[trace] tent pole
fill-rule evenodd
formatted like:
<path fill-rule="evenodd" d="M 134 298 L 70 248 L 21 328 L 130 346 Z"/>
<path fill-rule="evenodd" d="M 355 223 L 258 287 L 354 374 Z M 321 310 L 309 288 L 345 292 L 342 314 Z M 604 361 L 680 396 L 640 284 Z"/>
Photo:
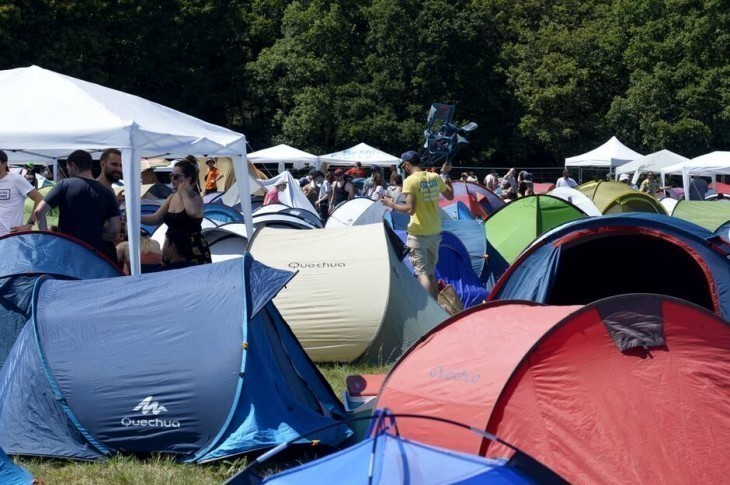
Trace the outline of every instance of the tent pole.
<path fill-rule="evenodd" d="M 127 235 L 129 246 L 129 253 L 130 259 L 129 264 L 131 275 L 137 275 L 141 273 L 140 241 L 141 221 L 141 179 L 140 160 L 134 148 L 125 148 L 121 150 L 122 152 L 122 164 L 125 183 L 125 206 Z"/>
<path fill-rule="evenodd" d="M 636 185 L 642 173 L 642 172 L 641 168 L 637 169 L 631 181 L 632 184 Z M 665 184 L 664 181 L 665 175 L 664 173 L 661 174 L 662 180 L 662 186 L 666 185 Z"/>
<path fill-rule="evenodd" d="M 54 183 L 58 183 L 58 160 L 55 156 L 53 159 L 53 179 Z"/>
<path fill-rule="evenodd" d="M 237 154 L 232 157 L 233 165 L 240 196 L 241 205 L 241 209 L 246 227 L 247 235 L 249 242 L 253 236 L 252 211 L 250 185 L 250 176 L 248 169 L 246 153 L 242 154 Z"/>
<path fill-rule="evenodd" d="M 684 194 L 684 199 L 689 201 L 690 193 L 689 168 L 683 167 L 682 170 L 682 175 Z"/>
<path fill-rule="evenodd" d="M 719 193 L 719 191 L 717 187 L 717 174 L 712 174 L 711 177 L 712 188 L 715 190 L 715 193 Z"/>

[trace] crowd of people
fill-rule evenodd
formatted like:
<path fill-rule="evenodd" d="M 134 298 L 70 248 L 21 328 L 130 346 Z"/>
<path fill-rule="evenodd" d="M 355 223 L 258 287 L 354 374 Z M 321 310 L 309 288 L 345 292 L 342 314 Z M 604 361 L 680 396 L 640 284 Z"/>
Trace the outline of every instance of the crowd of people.
<path fill-rule="evenodd" d="M 66 160 L 68 176 L 60 180 L 43 197 L 38 190 L 35 173 L 30 169 L 23 175 L 9 171 L 7 154 L 0 149 L 0 236 L 10 233 L 29 231 L 37 225 L 39 230 L 53 230 L 77 239 L 104 255 L 113 263 L 128 272 L 129 252 L 121 210 L 124 206 L 123 192 L 116 193 L 114 189 L 122 177 L 121 152 L 113 147 L 100 153 L 100 175 L 94 179 L 92 171 L 94 161 L 90 153 L 82 150 L 73 151 Z M 198 161 L 194 156 L 189 156 L 175 163 L 170 176 L 172 189 L 156 180 L 151 184 L 166 198 L 155 213 L 141 216 L 142 224 L 158 225 L 164 222 L 168 227 L 162 249 L 145 231 L 141 236 L 142 264 L 149 270 L 164 270 L 211 262 L 211 255 L 202 233 L 203 200 L 198 182 Z M 215 160 L 207 161 L 206 192 L 222 177 L 215 167 Z M 22 218 L 26 197 L 34 201 L 30 217 L 24 222 Z M 58 208 L 58 226 L 48 227 L 47 216 L 50 211 Z M 141 176 L 143 184 L 150 171 L 145 169 Z"/>
<path fill-rule="evenodd" d="M 349 170 L 330 166 L 325 172 L 315 168 L 310 168 L 305 176 L 301 177 L 299 181 L 300 188 L 312 205 L 318 212 L 324 223 L 340 204 L 358 197 L 365 197 L 375 201 L 382 201 L 386 197 L 397 199 L 402 196 L 403 178 L 394 164 L 388 168 L 389 177 L 386 185 L 384 174 L 386 169 L 376 165 L 369 166 L 369 173 L 362 168 L 361 162 L 356 162 Z M 264 197 L 263 206 L 280 202 L 279 194 L 287 189 L 287 181 L 281 181 L 269 189 Z"/>
<path fill-rule="evenodd" d="M 94 178 L 92 174 L 93 160 L 91 154 L 82 150 L 73 151 L 67 158 L 68 177 L 59 180 L 45 196 L 38 191 L 35 173 L 28 169 L 24 175 L 9 171 L 7 154 L 0 149 L 0 235 L 31 230 L 36 224 L 40 230 L 49 230 L 46 216 L 56 207 L 59 213 L 58 226 L 50 228 L 73 237 L 89 245 L 129 272 L 129 246 L 125 239 L 121 208 L 125 207 L 123 192 L 115 194 L 114 187 L 122 178 L 121 152 L 111 147 L 100 154 L 100 176 Z M 340 204 L 356 197 L 365 197 L 411 216 L 407 244 L 411 251 L 412 263 L 424 287 L 433 294 L 435 290 L 433 275 L 438 245 L 435 241 L 440 231 L 438 216 L 438 201 L 440 194 L 452 197 L 450 165 L 444 164 L 438 174 L 433 167 L 423 167 L 416 151 L 402 154 L 400 166 L 390 165 L 385 183 L 385 168 L 373 164 L 367 172 L 359 161 L 347 170 L 330 166 L 325 172 L 312 168 L 300 180 L 300 189 L 316 209 L 324 222 Z M 206 161 L 207 171 L 203 189 L 199 185 L 198 161 L 193 155 L 174 163 L 170 176 L 170 186 L 162 184 L 151 169 L 143 170 L 140 180 L 163 201 L 155 213 L 140 216 L 142 224 L 155 226 L 163 223 L 168 226 L 162 248 L 145 231 L 141 235 L 141 259 L 144 270 L 172 269 L 211 262 L 211 253 L 202 234 L 204 204 L 202 195 L 216 192 L 218 181 L 223 177 L 212 158 Z M 506 201 L 534 194 L 534 181 L 532 173 L 511 168 L 501 178 L 493 169 L 485 177 L 482 183 Z M 661 185 L 653 172 L 648 172 L 639 186 L 633 184 L 627 173 L 618 179 L 635 189 L 655 196 L 672 188 Z M 692 177 L 690 184 L 689 200 L 704 200 L 709 184 L 700 177 Z M 269 189 L 264 198 L 264 205 L 278 203 L 280 194 L 287 189 L 287 181 L 282 181 Z M 578 184 L 566 169 L 555 182 L 555 187 L 575 188 Z M 23 208 L 27 197 L 34 202 L 30 218 L 23 222 Z M 460 181 L 478 183 L 473 171 L 461 172 Z"/>

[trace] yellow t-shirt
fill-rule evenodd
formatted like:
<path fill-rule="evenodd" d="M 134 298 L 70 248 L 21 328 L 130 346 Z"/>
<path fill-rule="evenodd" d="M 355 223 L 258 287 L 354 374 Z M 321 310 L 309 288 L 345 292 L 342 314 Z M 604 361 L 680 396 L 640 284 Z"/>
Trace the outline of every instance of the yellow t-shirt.
<path fill-rule="evenodd" d="M 415 213 L 411 216 L 407 231 L 410 235 L 433 235 L 441 233 L 441 221 L 438 209 L 439 205 L 438 203 L 440 194 L 446 190 L 446 186 L 441 177 L 437 174 L 423 171 L 419 171 L 412 174 L 406 178 L 403 184 L 402 194 L 412 194 L 415 198 Z"/>

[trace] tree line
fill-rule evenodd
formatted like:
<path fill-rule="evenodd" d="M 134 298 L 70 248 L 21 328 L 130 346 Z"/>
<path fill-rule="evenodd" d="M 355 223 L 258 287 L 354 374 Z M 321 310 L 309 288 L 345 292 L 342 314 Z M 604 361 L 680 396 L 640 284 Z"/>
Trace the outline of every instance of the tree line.
<path fill-rule="evenodd" d="M 244 133 L 254 151 L 282 142 L 319 155 L 343 149 L 363 141 L 393 154 L 421 146 L 428 108 L 434 101 L 456 105 L 456 122 L 474 121 L 480 124 L 458 161 L 465 165 L 551 166 L 562 163 L 563 158 L 591 149 L 615 135 L 634 150 L 647 153 L 666 148 L 689 157 L 730 147 L 730 10 L 727 0 L 450 0 L 340 0 L 153 0 L 11 0 L 0 3 L 0 70 L 32 64 L 134 94 Z"/>

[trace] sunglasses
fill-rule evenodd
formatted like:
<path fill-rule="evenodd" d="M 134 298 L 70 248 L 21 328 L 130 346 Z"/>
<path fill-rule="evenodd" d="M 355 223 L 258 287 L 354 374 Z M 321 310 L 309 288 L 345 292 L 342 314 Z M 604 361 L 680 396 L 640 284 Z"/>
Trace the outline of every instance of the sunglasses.
<path fill-rule="evenodd" d="M 184 178 L 184 176 L 179 174 L 171 174 L 170 178 L 173 180 L 180 179 L 180 178 Z"/>

